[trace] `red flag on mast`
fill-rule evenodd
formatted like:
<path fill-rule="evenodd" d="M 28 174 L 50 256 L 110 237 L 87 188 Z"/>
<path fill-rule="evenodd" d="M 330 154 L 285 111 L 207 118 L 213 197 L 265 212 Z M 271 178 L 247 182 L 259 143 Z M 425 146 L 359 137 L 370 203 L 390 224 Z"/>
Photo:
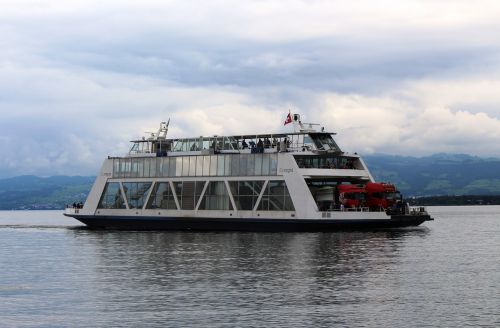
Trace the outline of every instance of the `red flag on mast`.
<path fill-rule="evenodd" d="M 292 123 L 292 120 L 291 113 L 289 112 L 286 119 L 284 123 L 284 125 L 291 123 Z"/>

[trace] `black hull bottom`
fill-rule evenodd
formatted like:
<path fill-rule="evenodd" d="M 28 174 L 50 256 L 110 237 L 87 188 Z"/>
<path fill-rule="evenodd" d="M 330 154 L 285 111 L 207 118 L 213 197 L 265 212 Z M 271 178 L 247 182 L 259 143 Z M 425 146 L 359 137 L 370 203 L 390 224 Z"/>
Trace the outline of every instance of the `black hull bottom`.
<path fill-rule="evenodd" d="M 177 230 L 200 231 L 270 231 L 289 232 L 305 231 L 309 232 L 326 231 L 355 230 L 369 230 L 388 229 L 415 226 L 417 226 L 426 221 L 432 220 L 429 215 L 405 215 L 393 216 L 387 219 L 371 219 L 341 220 L 321 219 L 311 220 L 289 219 L 230 219 L 206 218 L 134 217 L 86 216 L 70 215 L 85 224 L 90 228 L 105 229 L 134 230 Z"/>

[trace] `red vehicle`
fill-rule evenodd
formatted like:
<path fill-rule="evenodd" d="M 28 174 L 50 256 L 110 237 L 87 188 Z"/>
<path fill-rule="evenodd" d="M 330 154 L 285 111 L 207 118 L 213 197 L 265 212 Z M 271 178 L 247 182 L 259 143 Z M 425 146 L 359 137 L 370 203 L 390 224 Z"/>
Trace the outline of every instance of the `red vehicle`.
<path fill-rule="evenodd" d="M 339 194 L 339 203 L 343 205 L 346 208 L 351 208 L 366 207 L 366 192 L 364 186 L 360 185 L 346 184 L 341 184 L 337 186 Z"/>
<path fill-rule="evenodd" d="M 367 196 L 367 201 L 366 205 L 372 210 L 386 209 L 392 206 L 401 200 L 401 195 L 399 191 L 397 191 L 396 187 L 392 184 L 380 182 L 370 182 L 366 184 L 365 188 Z"/>

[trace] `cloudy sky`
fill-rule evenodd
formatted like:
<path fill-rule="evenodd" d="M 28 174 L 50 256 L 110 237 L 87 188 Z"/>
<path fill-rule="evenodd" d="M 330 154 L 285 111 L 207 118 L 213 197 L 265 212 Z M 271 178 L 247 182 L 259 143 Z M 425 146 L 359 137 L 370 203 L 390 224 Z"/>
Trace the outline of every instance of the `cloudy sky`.
<path fill-rule="evenodd" d="M 161 121 L 171 118 L 170 137 L 281 131 L 284 115 L 291 109 L 302 114 L 303 120 L 317 122 L 338 133 L 338 141 L 343 149 L 363 153 L 382 153 L 423 156 L 439 152 L 464 153 L 482 156 L 500 156 L 500 4 L 497 0 L 352 0 L 346 1 L 324 0 L 191 1 L 115 0 L 0 0 L 0 144 L 3 154 L 0 158 L 0 177 L 28 174 L 45 175 L 95 175 L 104 157 L 126 153 L 129 140 L 155 130 Z"/>

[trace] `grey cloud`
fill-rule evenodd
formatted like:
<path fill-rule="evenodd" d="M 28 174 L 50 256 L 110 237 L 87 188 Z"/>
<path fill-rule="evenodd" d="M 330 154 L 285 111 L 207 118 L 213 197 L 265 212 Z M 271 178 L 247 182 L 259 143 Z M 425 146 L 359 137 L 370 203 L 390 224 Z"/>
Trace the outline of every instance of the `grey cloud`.
<path fill-rule="evenodd" d="M 251 128 L 249 123 L 260 129 L 281 129 L 280 115 L 289 109 L 301 111 L 309 121 L 318 119 L 343 133 L 339 137 L 348 149 L 404 153 L 410 147 L 418 155 L 447 150 L 485 154 L 500 141 L 496 133 L 500 108 L 496 92 L 500 70 L 500 43 L 495 13 L 500 7 L 490 0 L 485 3 L 492 10 L 485 10 L 467 1 L 383 2 L 360 1 L 353 4 L 334 1 L 289 1 L 286 6 L 279 1 L 245 2 L 235 6 L 221 0 L 208 5 L 189 1 L 164 3 L 146 0 L 139 4 L 134 1 L 107 2 L 77 1 L 71 4 L 45 0 L 43 5 L 33 7 L 15 2 L 0 5 L 0 44 L 4 50 L 0 55 L 0 145 L 6 154 L 0 161 L 0 176 L 28 173 L 41 174 L 95 174 L 103 156 L 125 152 L 128 140 L 156 127 L 157 122 L 174 117 L 172 132 L 181 135 L 224 133 Z M 366 128 L 375 122 L 378 141 Z M 467 129 L 468 123 L 481 124 L 482 129 Z M 492 140 L 478 148 L 473 143 L 485 139 Z M 383 7 L 389 5 L 394 9 L 388 13 Z M 439 124 L 432 120 L 444 118 Z"/>
<path fill-rule="evenodd" d="M 186 39 L 178 40 L 167 35 L 159 38 L 161 45 L 155 45 L 149 41 L 110 45 L 81 44 L 69 52 L 64 45 L 54 49 L 46 56 L 63 65 L 74 65 L 99 70 L 148 76 L 184 85 L 199 86 L 225 85 L 247 88 L 257 88 L 274 86 L 303 88 L 308 90 L 370 93 L 378 93 L 395 88 L 402 80 L 417 79 L 433 75 L 448 74 L 463 74 L 466 69 L 473 72 L 488 65 L 487 58 L 497 49 L 490 49 L 482 46 L 429 44 L 415 46 L 397 39 L 383 45 L 372 41 L 346 42 L 340 39 L 325 39 L 273 44 L 243 40 L 226 40 L 226 44 L 212 44 L 195 39 Z"/>

